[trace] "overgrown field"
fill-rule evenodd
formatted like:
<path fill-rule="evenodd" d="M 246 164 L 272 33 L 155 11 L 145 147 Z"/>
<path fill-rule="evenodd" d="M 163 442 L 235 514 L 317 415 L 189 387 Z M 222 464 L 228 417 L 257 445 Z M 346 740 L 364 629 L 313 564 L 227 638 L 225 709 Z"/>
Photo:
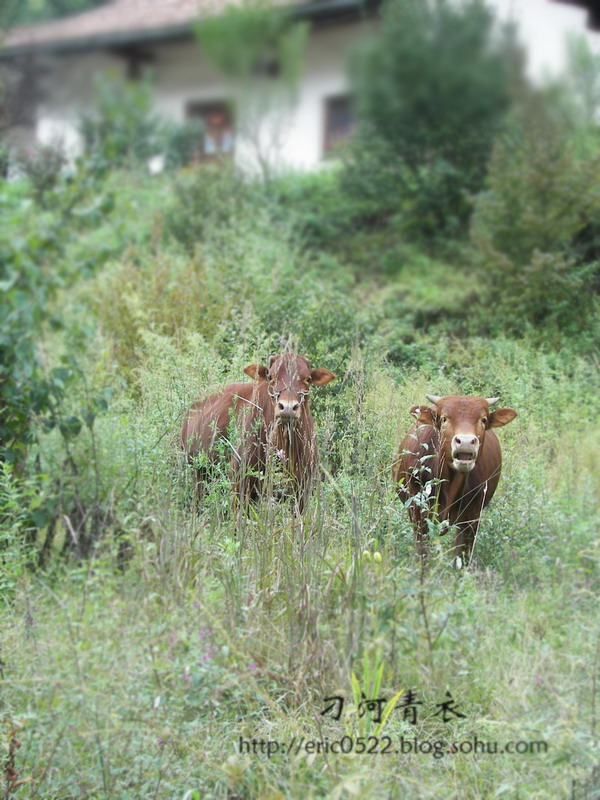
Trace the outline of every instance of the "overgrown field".
<path fill-rule="evenodd" d="M 436 258 L 396 237 L 387 266 L 365 270 L 346 237 L 320 248 L 307 235 L 307 225 L 279 212 L 293 181 L 281 184 L 276 207 L 223 185 L 224 178 L 208 172 L 182 180 L 223 200 L 204 204 L 204 217 L 167 181 L 118 176 L 109 185 L 117 207 L 106 219 L 65 244 L 63 259 L 73 264 L 102 252 L 101 264 L 58 287 L 49 301 L 64 325 L 45 332 L 42 355 L 47 374 L 65 383 L 53 418 L 22 457 L 41 478 L 19 479 L 17 465 L 3 464 L 0 697 L 5 798 L 407 798 L 569 798 L 574 780 L 585 786 L 598 760 L 600 629 L 598 619 L 600 438 L 597 363 L 584 338 L 547 348 L 538 330 L 510 337 L 464 317 L 464 299 L 479 288 L 476 268 L 460 249 Z M 289 346 L 337 374 L 337 381 L 313 393 L 322 469 L 312 503 L 302 519 L 268 497 L 247 515 L 232 508 L 226 473 L 197 510 L 177 439 L 183 413 L 191 401 L 243 376 L 243 368 Z M 395 448 L 411 421 L 407 410 L 427 393 L 496 395 L 519 412 L 517 420 L 500 432 L 505 464 L 499 491 L 484 516 L 471 566 L 459 574 L 450 565 L 448 536 L 435 539 L 429 569 L 419 568 L 407 516 L 389 480 Z M 361 259 L 378 243 L 378 231 L 354 241 Z M 346 699 L 340 719 L 322 713 L 335 695 Z M 340 742 L 345 752 L 319 752 L 309 741 Z M 17 213 L 27 199 L 15 189 L 3 201 Z M 363 700 L 385 698 L 382 723 Z M 439 714 L 449 691 L 460 716 Z M 501 752 L 510 741 L 526 752 Z M 31 237 L 30 214 L 20 223 Z M 411 689 L 418 706 L 405 706 Z"/>

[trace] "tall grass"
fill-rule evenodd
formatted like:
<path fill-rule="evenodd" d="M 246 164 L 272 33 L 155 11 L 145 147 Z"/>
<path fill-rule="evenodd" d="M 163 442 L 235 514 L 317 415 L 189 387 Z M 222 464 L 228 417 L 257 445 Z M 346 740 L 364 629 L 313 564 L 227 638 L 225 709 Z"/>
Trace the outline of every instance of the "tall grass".
<path fill-rule="evenodd" d="M 568 796 L 573 778 L 585 782 L 596 760 L 600 629 L 596 615 L 600 566 L 597 493 L 600 395 L 591 362 L 564 352 L 545 352 L 524 340 L 468 338 L 417 331 L 402 357 L 376 281 L 353 289 L 347 270 L 330 260 L 329 271 L 286 230 L 249 217 L 201 242 L 194 255 L 165 243 L 134 243 L 89 283 L 63 299 L 66 313 L 94 314 L 97 326 L 82 359 L 87 382 L 112 385 L 110 408 L 69 447 L 76 472 L 62 479 L 78 483 L 80 500 L 95 493 L 110 498 L 111 514 L 87 560 L 50 559 L 45 571 L 14 570 L 0 617 L 0 703 L 6 740 L 22 785 L 4 788 L 5 797 L 165 798 L 448 797 L 464 798 Z M 243 367 L 279 350 L 283 339 L 339 378 L 313 395 L 322 470 L 305 516 L 267 496 L 247 513 L 232 506 L 226 468 L 215 477 L 200 508 L 176 438 L 188 403 L 243 377 Z M 500 488 L 483 518 L 472 566 L 461 575 L 450 567 L 450 535 L 433 541 L 431 566 L 424 572 L 414 554 L 413 532 L 389 479 L 394 452 L 411 419 L 407 410 L 427 393 L 499 394 L 520 416 L 500 434 L 505 462 Z M 248 753 L 239 751 L 239 740 L 337 740 L 344 736 L 391 736 L 396 751 L 404 741 L 546 741 L 548 752 L 521 755 L 419 754 Z M 43 472 L 54 476 L 64 462 L 63 444 L 55 431 L 42 438 L 38 455 Z M 363 711 L 360 695 L 390 699 L 403 691 L 382 727 Z M 444 723 L 436 711 L 448 691 L 464 715 Z M 415 726 L 404 718 L 402 700 L 411 689 L 422 703 Z M 344 712 L 339 722 L 320 712 L 328 696 L 344 695 Z M 72 533 L 62 517 L 52 548 L 59 552 Z M 70 344 L 49 335 L 46 345 L 50 361 Z"/>

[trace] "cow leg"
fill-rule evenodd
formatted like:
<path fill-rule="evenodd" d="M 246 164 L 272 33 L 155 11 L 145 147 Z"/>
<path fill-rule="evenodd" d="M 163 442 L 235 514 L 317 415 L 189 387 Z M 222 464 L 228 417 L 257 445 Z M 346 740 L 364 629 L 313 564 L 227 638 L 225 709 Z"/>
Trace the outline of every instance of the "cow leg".
<path fill-rule="evenodd" d="M 455 520 L 456 529 L 456 533 L 453 545 L 453 554 L 458 563 L 458 559 L 460 559 L 460 566 L 465 567 L 470 563 L 472 556 L 485 498 L 485 494 L 483 497 L 477 498 L 465 508 L 461 510 L 458 519 Z"/>
<path fill-rule="evenodd" d="M 188 495 L 190 505 L 193 506 L 194 502 L 198 508 L 201 506 L 205 492 L 205 485 L 208 475 L 207 470 L 202 467 L 197 467 L 194 462 L 196 462 L 196 458 L 191 458 L 189 462 L 189 474 L 191 478 L 192 486 L 192 493 Z"/>
<path fill-rule="evenodd" d="M 415 540 L 416 550 L 419 557 L 424 560 L 428 557 L 428 534 L 426 521 L 421 509 L 414 506 L 410 506 L 409 515 L 415 531 Z"/>
<path fill-rule="evenodd" d="M 207 476 L 206 471 L 202 469 L 197 469 L 195 472 L 195 494 L 198 507 L 200 507 L 203 501 L 205 492 L 205 484 Z"/>
<path fill-rule="evenodd" d="M 293 512 L 298 514 L 298 516 L 302 516 L 306 507 L 307 499 L 305 492 L 298 491 L 293 494 Z"/>
<path fill-rule="evenodd" d="M 303 515 L 307 506 L 313 490 L 313 482 L 312 475 L 305 473 L 294 479 L 294 503 L 299 515 Z"/>
<path fill-rule="evenodd" d="M 458 523 L 452 550 L 453 559 L 458 569 L 466 567 L 469 563 L 471 558 L 477 527 L 477 523 L 470 523 Z"/>
<path fill-rule="evenodd" d="M 260 483 L 259 479 L 251 475 L 238 475 L 233 482 L 232 503 L 232 508 L 236 514 L 242 509 L 243 513 L 247 513 L 251 504 L 259 500 L 260 494 Z"/>
<path fill-rule="evenodd" d="M 420 558 L 424 560 L 428 557 L 428 536 L 424 526 L 418 526 L 416 533 L 416 547 L 417 553 Z"/>

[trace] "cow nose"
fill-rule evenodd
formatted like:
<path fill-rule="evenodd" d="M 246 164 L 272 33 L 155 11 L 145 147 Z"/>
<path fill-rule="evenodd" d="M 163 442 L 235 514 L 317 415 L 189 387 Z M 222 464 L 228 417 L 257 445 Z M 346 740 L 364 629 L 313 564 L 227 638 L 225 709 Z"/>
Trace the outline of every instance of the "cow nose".
<path fill-rule="evenodd" d="M 294 415 L 301 403 L 293 400 L 279 400 L 277 405 L 279 410 L 282 415 Z"/>
<path fill-rule="evenodd" d="M 478 440 L 476 436 L 460 436 L 458 435 L 454 437 L 454 443 L 455 447 L 459 447 L 464 446 L 473 447 L 477 444 Z"/>

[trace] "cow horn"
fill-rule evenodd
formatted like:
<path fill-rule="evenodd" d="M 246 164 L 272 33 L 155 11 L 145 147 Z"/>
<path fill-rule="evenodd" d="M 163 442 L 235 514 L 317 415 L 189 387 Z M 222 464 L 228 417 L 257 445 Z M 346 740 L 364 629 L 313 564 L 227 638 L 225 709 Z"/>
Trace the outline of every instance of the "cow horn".
<path fill-rule="evenodd" d="M 489 406 L 491 406 L 498 402 L 500 398 L 498 397 L 489 397 L 491 398 L 486 398 L 486 402 L 487 402 Z"/>
<path fill-rule="evenodd" d="M 441 398 L 441 396 L 436 396 L 429 394 L 425 395 L 428 400 L 436 406 L 439 402 Z"/>

